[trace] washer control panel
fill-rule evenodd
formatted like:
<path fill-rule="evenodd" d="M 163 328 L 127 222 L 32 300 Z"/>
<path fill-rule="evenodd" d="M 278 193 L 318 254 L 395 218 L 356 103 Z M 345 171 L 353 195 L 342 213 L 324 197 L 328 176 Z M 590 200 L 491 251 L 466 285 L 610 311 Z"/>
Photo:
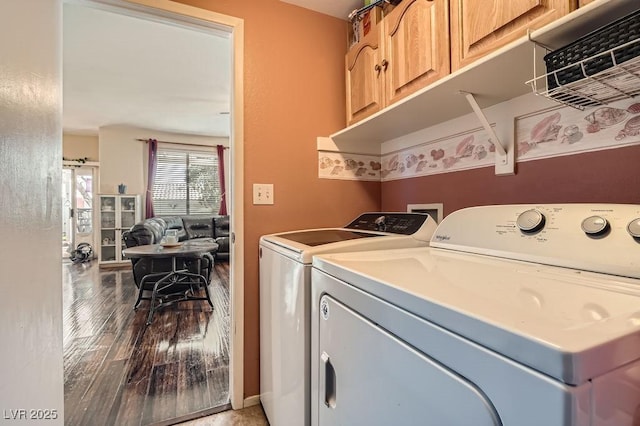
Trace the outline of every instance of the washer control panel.
<path fill-rule="evenodd" d="M 550 204 L 546 205 L 503 205 L 474 207 L 460 210 L 449 215 L 440 223 L 430 242 L 431 246 L 448 249 L 576 268 L 586 270 L 640 278 L 640 205 L 622 204 Z"/>
<path fill-rule="evenodd" d="M 384 232 L 403 235 L 412 235 L 419 231 L 426 221 L 434 221 L 427 214 L 417 213 L 364 213 L 350 223 L 344 228 L 368 231 L 373 231 Z"/>

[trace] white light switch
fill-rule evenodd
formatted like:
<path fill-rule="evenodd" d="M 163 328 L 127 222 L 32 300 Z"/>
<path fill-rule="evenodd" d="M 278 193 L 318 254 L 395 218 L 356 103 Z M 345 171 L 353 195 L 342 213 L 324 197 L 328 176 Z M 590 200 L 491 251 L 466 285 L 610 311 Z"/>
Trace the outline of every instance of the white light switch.
<path fill-rule="evenodd" d="M 274 205 L 274 189 L 273 184 L 253 184 L 253 205 Z"/>

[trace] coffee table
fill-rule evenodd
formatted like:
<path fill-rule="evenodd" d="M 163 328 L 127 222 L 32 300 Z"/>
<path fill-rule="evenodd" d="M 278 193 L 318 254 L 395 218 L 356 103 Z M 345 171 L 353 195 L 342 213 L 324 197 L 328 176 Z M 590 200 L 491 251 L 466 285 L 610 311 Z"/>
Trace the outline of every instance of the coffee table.
<path fill-rule="evenodd" d="M 123 255 L 129 258 L 171 259 L 171 270 L 165 272 L 149 273 L 142 278 L 139 284 L 139 294 L 133 309 L 137 309 L 142 300 L 150 300 L 151 304 L 146 324 L 151 324 L 154 313 L 159 308 L 183 301 L 206 300 L 213 309 L 208 287 L 208 277 L 177 268 L 177 258 L 190 258 L 201 259 L 206 253 L 215 252 L 219 245 L 210 241 L 185 241 L 174 245 L 160 244 L 136 246 L 123 250 Z M 150 297 L 143 297 L 143 291 L 149 291 L 145 284 L 155 279 Z M 195 291 L 201 283 L 203 285 L 206 297 L 195 296 Z"/>

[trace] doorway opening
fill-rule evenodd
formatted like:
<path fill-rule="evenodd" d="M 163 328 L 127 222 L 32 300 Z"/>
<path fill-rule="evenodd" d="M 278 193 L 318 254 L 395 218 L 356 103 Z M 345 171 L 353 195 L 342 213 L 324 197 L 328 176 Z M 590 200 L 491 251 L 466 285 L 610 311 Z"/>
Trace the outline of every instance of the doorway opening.
<path fill-rule="evenodd" d="M 202 33 L 213 27 L 219 30 L 224 27 L 229 34 L 232 45 L 232 98 L 230 112 L 230 134 L 229 164 L 231 169 L 229 191 L 229 208 L 231 220 L 231 229 L 230 264 L 226 270 L 228 278 L 228 303 L 231 313 L 228 325 L 230 330 L 229 355 L 229 372 L 226 379 L 229 383 L 230 401 L 233 408 L 243 408 L 243 341 L 243 264 L 242 247 L 237 247 L 234 243 L 243 241 L 243 209 L 242 188 L 243 184 L 242 131 L 243 126 L 242 117 L 243 104 L 242 99 L 242 55 L 243 33 L 242 20 L 174 3 L 167 0 L 158 0 L 153 3 L 153 7 L 144 6 L 148 1 L 129 0 L 92 0 L 80 1 L 68 0 L 67 3 L 92 5 L 98 8 L 117 10 L 124 15 L 133 15 L 148 22 L 172 22 L 178 26 L 200 26 Z M 98 282 L 108 286 L 129 279 L 126 271 L 104 272 L 95 267 L 87 273 L 95 278 L 94 282 Z M 173 366 L 165 363 L 159 365 L 153 380 L 164 382 L 164 377 L 172 377 Z M 77 324 L 87 326 L 87 319 L 92 311 L 90 302 L 79 315 Z M 118 309 L 108 321 L 122 319 L 116 315 L 125 315 L 125 307 Z M 141 336 L 132 333 L 127 336 L 135 340 Z M 115 290 L 115 295 L 120 299 L 123 294 Z M 98 287 L 88 291 L 100 291 L 102 287 Z M 121 367 L 114 364 L 112 372 Z M 112 322 L 103 327 L 113 327 Z M 98 226 L 95 219 L 92 227 Z M 106 158 L 99 159 L 106 164 Z M 123 398 L 122 393 L 115 398 Z M 153 72 L 153 67 L 148 70 Z"/>
<path fill-rule="evenodd" d="M 63 221 L 62 238 L 62 260 L 69 260 L 73 250 L 80 244 L 85 243 L 94 246 L 94 215 L 93 202 L 97 172 L 95 167 L 82 167 L 64 166 L 62 173 L 62 217 Z"/>

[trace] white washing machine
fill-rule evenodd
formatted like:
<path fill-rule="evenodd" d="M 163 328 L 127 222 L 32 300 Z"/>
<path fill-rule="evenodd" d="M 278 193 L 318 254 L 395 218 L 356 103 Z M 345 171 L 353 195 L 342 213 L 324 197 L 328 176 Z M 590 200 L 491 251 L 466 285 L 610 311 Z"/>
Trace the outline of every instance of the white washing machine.
<path fill-rule="evenodd" d="M 310 424 L 310 288 L 312 256 L 316 254 L 366 250 L 381 250 L 405 247 L 427 246 L 437 225 L 429 215 L 413 213 L 365 213 L 343 228 L 310 229 L 263 236 L 260 241 L 260 400 L 271 426 L 301 426 Z"/>
<path fill-rule="evenodd" d="M 318 255 L 312 262 L 312 425 L 400 425 L 631 426 L 640 424 L 640 205 L 598 204 L 488 206 L 463 209 L 444 218 L 433 235 L 430 247 L 377 252 Z"/>

